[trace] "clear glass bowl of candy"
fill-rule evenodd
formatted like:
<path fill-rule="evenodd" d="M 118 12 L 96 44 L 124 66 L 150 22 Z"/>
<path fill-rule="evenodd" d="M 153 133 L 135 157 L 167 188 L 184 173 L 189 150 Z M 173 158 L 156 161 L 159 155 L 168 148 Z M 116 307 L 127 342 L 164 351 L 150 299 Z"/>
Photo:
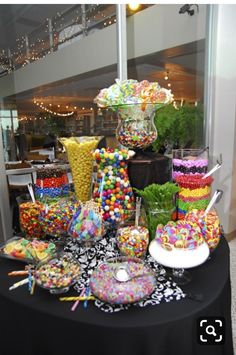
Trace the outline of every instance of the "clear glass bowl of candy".
<path fill-rule="evenodd" d="M 5 243 L 0 246 L 0 256 L 7 258 L 35 264 L 36 263 L 47 260 L 51 258 L 56 255 L 57 249 L 55 244 L 51 242 L 34 239 L 30 240 L 20 237 L 14 237 L 10 239 Z"/>
<path fill-rule="evenodd" d="M 173 157 L 172 162 L 172 177 L 174 181 L 178 177 L 184 175 L 197 175 L 202 176 L 207 173 L 209 157 L 209 152 L 208 147 L 204 149 L 173 149 L 172 152 Z"/>
<path fill-rule="evenodd" d="M 23 234 L 28 238 L 41 238 L 45 236 L 40 219 L 40 216 L 44 207 L 44 205 L 39 201 L 35 201 L 34 203 L 31 199 L 29 194 L 25 194 L 18 196 L 16 199 L 18 204 L 19 212 L 19 218 L 20 228 Z"/>
<path fill-rule="evenodd" d="M 81 269 L 79 263 L 75 260 L 71 254 L 67 253 L 62 253 L 53 258 L 44 262 L 39 263 L 36 268 L 34 274 L 35 280 L 37 285 L 47 290 L 52 294 L 59 294 L 67 292 L 71 286 L 75 284 L 78 280 L 80 276 L 80 271 Z"/>
<path fill-rule="evenodd" d="M 155 113 L 157 109 L 157 105 L 150 103 L 144 103 L 140 104 L 136 103 L 137 104 L 130 104 L 118 105 L 116 112 L 118 119 L 118 126 L 116 132 L 116 137 L 120 144 L 128 148 L 133 149 L 142 149 L 146 148 L 152 144 L 156 140 L 157 136 L 157 131 L 156 127 L 154 123 L 154 119 Z"/>
<path fill-rule="evenodd" d="M 87 247 L 92 246 L 98 241 L 104 237 L 107 231 L 107 223 L 104 222 L 101 208 L 99 204 L 92 200 L 90 200 L 81 205 L 81 208 L 77 210 L 77 211 L 72 218 L 68 228 L 68 235 L 79 243 L 83 244 Z"/>
<path fill-rule="evenodd" d="M 144 209 L 141 209 L 141 212 L 139 216 L 138 220 L 136 220 L 136 210 L 130 214 L 129 218 L 121 219 L 118 225 L 116 236 L 118 249 L 123 256 L 142 258 L 144 258 L 146 254 L 149 242 L 149 233 L 146 216 Z"/>
<path fill-rule="evenodd" d="M 133 257 L 119 257 L 115 258 L 111 258 L 106 260 L 97 267 L 93 272 L 90 279 L 90 288 L 92 293 L 101 300 L 113 304 L 128 304 L 136 302 L 146 298 L 154 291 L 157 282 L 155 273 L 140 259 Z"/>
<path fill-rule="evenodd" d="M 42 228 L 45 234 L 50 236 L 57 237 L 66 236 L 67 234 L 68 227 L 73 216 L 80 207 L 80 204 L 75 198 L 71 197 L 71 198 L 51 199 L 45 200 L 44 209 L 40 215 L 41 225 L 42 223 Z"/>

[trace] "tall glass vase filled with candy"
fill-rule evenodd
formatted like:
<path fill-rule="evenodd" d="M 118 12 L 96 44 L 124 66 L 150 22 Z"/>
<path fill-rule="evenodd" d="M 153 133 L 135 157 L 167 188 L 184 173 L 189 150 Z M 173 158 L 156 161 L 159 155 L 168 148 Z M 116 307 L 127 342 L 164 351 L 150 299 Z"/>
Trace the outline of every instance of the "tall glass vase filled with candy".
<path fill-rule="evenodd" d="M 119 220 L 129 216 L 134 207 L 134 201 L 133 192 L 129 180 L 127 168 L 127 161 L 129 157 L 128 150 L 124 149 L 121 150 L 117 149 L 108 149 L 103 148 L 95 150 L 94 155 L 97 165 L 97 178 L 94 186 L 93 195 L 94 200 L 101 205 L 104 221 L 115 225 Z"/>
<path fill-rule="evenodd" d="M 71 137 L 69 138 L 60 138 L 59 140 L 66 150 L 72 174 L 73 181 L 75 192 L 77 199 L 83 202 L 88 201 L 91 197 L 92 189 L 91 191 L 93 168 L 93 152 L 97 145 L 101 137 Z"/>

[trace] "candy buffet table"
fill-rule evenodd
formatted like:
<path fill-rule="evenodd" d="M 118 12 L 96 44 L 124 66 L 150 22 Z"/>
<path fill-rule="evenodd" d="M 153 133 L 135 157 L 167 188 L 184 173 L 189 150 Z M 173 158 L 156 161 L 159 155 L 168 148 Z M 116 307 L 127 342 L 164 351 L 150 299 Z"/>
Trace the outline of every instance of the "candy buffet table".
<path fill-rule="evenodd" d="M 190 284 L 184 287 L 184 291 L 203 295 L 203 301 L 201 302 L 187 298 L 177 301 L 141 308 L 131 307 L 130 309 L 111 314 L 105 313 L 90 303 L 86 310 L 81 303 L 75 312 L 70 311 L 71 303 L 58 301 L 58 296 L 50 295 L 47 291 L 37 288 L 31 297 L 27 291 L 27 286 L 20 287 L 12 291 L 8 291 L 9 286 L 16 281 L 6 275 L 8 271 L 22 269 L 22 263 L 5 259 L 0 259 L 0 314 L 1 336 L 0 351 L 1 355 L 61 355 L 70 354 L 77 355 L 83 352 L 87 355 L 182 355 L 233 355 L 231 327 L 231 295 L 229 265 L 229 249 L 227 243 L 223 237 L 219 246 L 209 261 L 199 267 L 191 270 L 192 280 Z M 225 345 L 200 345 L 197 341 L 197 321 L 199 317 L 210 317 L 208 316 L 224 317 L 226 325 Z M 67 295 L 75 294 L 71 289 Z"/>

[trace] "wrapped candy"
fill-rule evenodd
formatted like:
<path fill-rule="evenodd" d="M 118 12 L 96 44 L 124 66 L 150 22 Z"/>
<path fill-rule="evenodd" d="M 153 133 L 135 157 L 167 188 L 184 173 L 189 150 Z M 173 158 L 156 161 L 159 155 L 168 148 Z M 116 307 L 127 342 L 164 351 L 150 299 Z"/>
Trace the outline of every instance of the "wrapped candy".
<path fill-rule="evenodd" d="M 210 211 L 204 216 L 204 210 L 201 210 L 193 209 L 186 214 L 185 219 L 194 223 L 197 223 L 201 229 L 203 236 L 205 240 L 208 245 L 211 252 L 216 248 L 219 243 L 221 234 L 221 230 L 220 221 L 216 211 L 214 209 Z"/>
<path fill-rule="evenodd" d="M 93 152 L 97 145 L 100 137 L 72 137 L 70 138 L 60 138 L 60 141 L 64 146 L 67 152 L 69 162 L 72 174 L 73 182 L 77 199 L 84 202 L 90 199 L 93 168 Z"/>
<path fill-rule="evenodd" d="M 129 158 L 127 150 L 109 149 L 102 148 L 101 150 L 97 149 L 94 153 L 94 157 L 98 166 L 97 173 L 97 179 L 94 186 L 93 197 L 95 202 L 99 203 L 102 209 L 104 221 L 114 224 L 120 220 L 125 218 L 125 216 L 129 217 L 129 213 L 133 210 L 133 204 L 134 200 L 133 193 L 128 177 L 127 164 L 126 160 Z"/>
<path fill-rule="evenodd" d="M 173 94 L 172 96 L 171 91 L 161 87 L 157 82 L 150 82 L 146 80 L 139 82 L 136 80 L 130 79 L 122 81 L 116 78 L 116 83 L 112 85 L 108 88 L 102 89 L 99 93 L 95 98 L 94 101 L 99 107 L 103 107 L 114 106 L 114 110 L 116 110 L 115 106 L 127 104 L 142 104 L 149 103 L 156 104 L 158 108 L 161 105 L 170 103 L 173 99 Z"/>
<path fill-rule="evenodd" d="M 99 204 L 98 204 L 91 200 L 81 205 L 81 209 L 76 212 L 72 219 L 68 229 L 68 234 L 80 242 L 94 242 L 98 240 L 105 235 L 105 228 L 102 216 L 102 213 Z"/>

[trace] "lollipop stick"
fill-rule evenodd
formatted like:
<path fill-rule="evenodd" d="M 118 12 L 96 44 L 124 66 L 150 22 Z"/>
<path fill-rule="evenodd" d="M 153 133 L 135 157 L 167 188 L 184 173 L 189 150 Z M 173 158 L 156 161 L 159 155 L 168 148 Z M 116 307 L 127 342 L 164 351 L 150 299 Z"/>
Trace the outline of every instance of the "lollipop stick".
<path fill-rule="evenodd" d="M 203 217 L 205 217 L 216 202 L 218 202 L 221 197 L 223 193 L 223 191 L 221 190 L 216 190 L 206 209 L 204 213 Z"/>
<path fill-rule="evenodd" d="M 217 170 L 221 167 L 221 164 L 218 163 L 214 166 L 216 167 L 214 167 L 207 173 L 201 178 L 204 179 L 210 176 L 211 175 Z"/>
<path fill-rule="evenodd" d="M 140 214 L 141 204 L 141 198 L 137 197 L 136 199 L 136 203 L 135 218 L 135 227 L 137 228 L 138 226 Z"/>
<path fill-rule="evenodd" d="M 27 185 L 29 193 L 31 197 L 33 203 L 35 203 L 36 202 L 34 193 L 32 183 L 28 183 L 28 185 Z"/>

